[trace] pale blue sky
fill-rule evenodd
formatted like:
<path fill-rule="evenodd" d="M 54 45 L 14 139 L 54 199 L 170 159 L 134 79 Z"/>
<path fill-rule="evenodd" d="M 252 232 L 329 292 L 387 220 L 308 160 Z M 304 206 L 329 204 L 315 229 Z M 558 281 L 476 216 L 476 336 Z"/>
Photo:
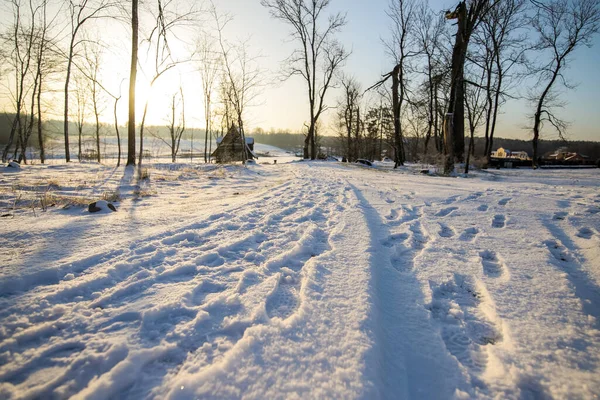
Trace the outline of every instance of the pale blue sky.
<path fill-rule="evenodd" d="M 377 81 L 382 72 L 387 72 L 391 66 L 390 60 L 386 58 L 380 38 L 388 36 L 389 21 L 385 13 L 389 0 L 332 0 L 332 10 L 346 11 L 348 23 L 340 35 L 340 39 L 347 47 L 352 48 L 353 52 L 344 69 L 347 73 L 355 75 L 365 88 Z M 575 52 L 573 61 L 566 74 L 572 81 L 579 84 L 575 90 L 565 92 L 566 107 L 559 114 L 572 123 L 568 136 L 573 139 L 600 140 L 600 114 L 598 110 L 598 101 L 600 97 L 600 78 L 598 74 L 600 63 L 600 37 L 596 35 L 594 48 L 582 47 Z M 241 34 L 252 34 L 252 41 L 257 49 L 262 49 L 265 67 L 276 70 L 279 62 L 289 54 L 291 47 L 287 40 L 287 28 L 282 22 L 271 19 L 258 0 L 218 0 L 217 7 L 236 13 L 237 31 Z M 267 129 L 271 127 L 286 127 L 297 131 L 306 119 L 305 92 L 300 78 L 294 78 L 277 89 L 265 89 L 266 96 L 262 105 L 252 110 L 252 124 Z M 530 131 L 522 129 L 529 124 L 527 117 L 531 112 L 531 107 L 524 101 L 511 101 L 503 108 L 497 135 L 503 137 L 530 138 Z M 437 0 L 430 0 L 432 9 L 441 11 L 455 6 L 457 1 Z M 332 92 L 329 103 L 333 104 L 336 94 Z M 547 138 L 556 138 L 555 132 L 549 132 Z"/>

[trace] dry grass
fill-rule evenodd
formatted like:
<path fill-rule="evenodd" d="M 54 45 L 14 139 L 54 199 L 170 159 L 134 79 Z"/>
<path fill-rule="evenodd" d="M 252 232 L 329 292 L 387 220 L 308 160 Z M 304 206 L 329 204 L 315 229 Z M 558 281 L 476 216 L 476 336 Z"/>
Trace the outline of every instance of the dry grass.
<path fill-rule="evenodd" d="M 51 178 L 53 179 L 48 179 L 46 182 L 48 187 L 56 188 L 57 189 L 61 187 L 60 181 L 57 180 L 59 179 Z"/>
<path fill-rule="evenodd" d="M 104 200 L 110 202 L 118 202 L 122 200 L 121 195 L 118 189 L 116 189 L 112 191 L 107 191 L 102 194 L 102 200 Z"/>
<path fill-rule="evenodd" d="M 475 157 L 475 158 L 471 160 L 471 166 L 475 169 L 487 169 L 488 167 L 488 162 L 487 157 Z"/>
<path fill-rule="evenodd" d="M 137 187 L 139 188 L 134 189 L 133 194 L 134 200 L 155 195 L 157 194 L 156 190 L 149 188 L 143 188 Z"/>
<path fill-rule="evenodd" d="M 148 168 L 143 168 L 139 170 L 138 171 L 138 179 L 143 181 L 144 180 L 149 180 L 151 176 L 150 172 Z"/>

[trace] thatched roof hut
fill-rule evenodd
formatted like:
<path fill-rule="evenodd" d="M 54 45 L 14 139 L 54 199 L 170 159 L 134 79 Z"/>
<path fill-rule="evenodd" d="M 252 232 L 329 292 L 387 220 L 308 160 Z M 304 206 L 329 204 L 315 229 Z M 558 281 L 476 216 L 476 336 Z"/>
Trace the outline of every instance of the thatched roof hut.
<path fill-rule="evenodd" d="M 238 161 L 243 161 L 244 157 L 244 145 L 240 131 L 236 125 L 232 125 L 227 134 L 223 137 L 217 139 L 217 149 L 212 153 L 211 157 L 215 158 L 217 163 L 228 163 Z M 257 158 L 254 152 L 254 139 L 249 137 L 245 137 L 246 154 L 247 159 L 252 159 Z"/>

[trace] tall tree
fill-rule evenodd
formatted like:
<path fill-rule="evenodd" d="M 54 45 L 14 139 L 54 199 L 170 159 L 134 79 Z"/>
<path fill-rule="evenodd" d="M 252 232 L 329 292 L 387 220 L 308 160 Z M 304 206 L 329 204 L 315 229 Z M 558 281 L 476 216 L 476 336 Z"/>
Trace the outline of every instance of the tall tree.
<path fill-rule="evenodd" d="M 64 89 L 64 129 L 65 151 L 66 162 L 70 162 L 69 139 L 69 88 L 71 77 L 73 63 L 77 48 L 85 41 L 78 38 L 82 29 L 89 21 L 108 16 L 110 9 L 116 4 L 109 0 L 80 0 L 77 2 L 73 0 L 69 0 L 68 5 L 70 21 L 69 46 L 66 53 L 66 73 Z"/>
<path fill-rule="evenodd" d="M 23 10 L 24 6 L 20 0 L 11 0 L 11 5 L 13 9 L 13 24 L 7 37 L 7 41 L 10 42 L 11 53 L 9 59 L 15 75 L 14 84 L 15 85 L 14 94 L 15 116 L 12 123 L 8 141 L 2 153 L 2 161 L 5 162 L 16 137 L 17 141 L 15 147 L 14 158 L 21 147 L 21 143 L 27 123 L 26 111 L 27 81 L 35 55 L 35 48 L 36 16 L 39 11 L 39 7 L 34 7 L 33 2 L 30 0 L 27 9 Z M 27 15 L 29 15 L 30 21 L 29 27 L 27 24 Z"/>
<path fill-rule="evenodd" d="M 441 53 L 443 48 L 440 42 L 444 32 L 445 27 L 443 19 L 434 13 L 429 6 L 428 2 L 420 2 L 416 15 L 415 33 L 418 44 L 424 63 L 424 68 L 422 73 L 425 75 L 425 82 L 427 97 L 427 129 L 424 142 L 424 154 L 427 154 L 430 140 L 432 136 L 439 152 L 440 148 L 438 146 L 438 131 L 436 121 L 437 114 L 436 105 L 437 90 L 438 82 L 440 75 L 444 73 L 444 68 L 440 59 Z"/>
<path fill-rule="evenodd" d="M 202 81 L 205 124 L 204 153 L 204 161 L 206 164 L 209 160 L 208 144 L 212 131 L 212 112 L 213 94 L 218 73 L 221 67 L 219 61 L 216 50 L 213 47 L 213 40 L 207 33 L 203 33 L 198 42 L 197 47 L 197 52 L 199 56 L 199 70 Z"/>
<path fill-rule="evenodd" d="M 345 15 L 341 13 L 330 15 L 327 21 L 323 21 L 326 17 L 325 12 L 332 0 L 261 0 L 261 4 L 268 9 L 273 17 L 287 23 L 291 28 L 291 36 L 298 46 L 284 62 L 285 78 L 300 75 L 306 83 L 309 107 L 310 119 L 308 125 L 308 131 L 304 144 L 304 159 L 315 159 L 317 155 L 316 136 L 316 128 L 320 117 L 327 108 L 325 104 L 325 97 L 331 85 L 334 75 L 349 55 L 343 47 L 334 37 L 346 23 Z"/>
<path fill-rule="evenodd" d="M 136 147 L 135 143 L 136 137 L 136 114 L 135 109 L 136 101 L 135 97 L 136 93 L 136 85 L 138 53 L 138 38 L 139 32 L 138 9 L 138 0 L 132 0 L 132 17 L 131 21 L 132 35 L 132 44 L 130 70 L 129 86 L 128 119 L 128 145 L 127 166 L 135 165 Z"/>
<path fill-rule="evenodd" d="M 227 121 L 227 123 L 235 122 L 240 132 L 244 144 L 246 142 L 244 117 L 247 107 L 251 105 L 259 94 L 257 90 L 262 84 L 262 74 L 256 62 L 256 57 L 250 55 L 249 40 L 233 45 L 226 41 L 224 37 L 224 29 L 232 19 L 227 15 L 219 15 L 213 4 L 211 12 L 215 21 L 221 55 L 223 73 L 222 74 L 221 96 L 225 106 L 225 116 L 229 119 L 232 115 L 235 121 Z M 247 146 L 243 145 L 243 164 L 248 159 Z M 226 129 L 231 128 L 227 125 Z"/>
<path fill-rule="evenodd" d="M 149 47 L 150 53 L 153 57 L 153 64 L 152 77 L 150 81 L 150 92 L 158 79 L 180 64 L 189 61 L 188 59 L 180 60 L 175 58 L 172 52 L 169 42 L 175 28 L 191 21 L 194 14 L 192 10 L 187 11 L 182 13 L 177 10 L 177 4 L 172 0 L 157 0 L 157 11 L 155 17 L 155 24 L 146 41 Z M 144 130 L 151 94 L 146 99 L 139 131 L 140 143 L 139 158 L 138 163 L 142 164 L 144 139 Z"/>
<path fill-rule="evenodd" d="M 547 122 L 555 128 L 562 139 L 567 124 L 556 115 L 552 109 L 557 105 L 557 97 L 556 86 L 561 84 L 567 88 L 572 88 L 562 73 L 571 61 L 574 51 L 583 45 L 591 47 L 593 36 L 597 34 L 600 27 L 600 0 L 552 0 L 546 1 L 530 0 L 534 8 L 534 14 L 531 20 L 531 24 L 538 35 L 537 50 L 547 57 L 547 61 L 538 68 L 538 78 L 535 88 L 530 98 L 535 105 L 535 111 L 533 117 L 533 159 L 534 167 L 538 167 L 538 142 L 543 124 Z"/>
<path fill-rule="evenodd" d="M 181 139 L 186 129 L 185 122 L 185 103 L 184 98 L 183 89 L 180 85 L 179 92 L 172 95 L 170 108 L 170 112 L 167 118 L 168 123 L 167 127 L 169 134 L 169 141 L 165 140 L 161 135 L 153 135 L 167 145 L 170 149 L 172 162 L 175 163 L 179 148 Z"/>
<path fill-rule="evenodd" d="M 486 141 L 484 155 L 489 159 L 493 146 L 493 141 L 499 110 L 505 96 L 506 90 L 512 78 L 511 73 L 516 67 L 525 63 L 524 54 L 530 45 L 527 35 L 522 29 L 527 25 L 526 10 L 526 0 L 503 0 L 490 10 L 482 20 L 482 29 L 485 40 L 485 46 L 487 55 L 486 66 L 488 70 L 487 85 L 487 102 L 486 129 L 485 133 Z"/>
<path fill-rule="evenodd" d="M 90 83 L 84 73 L 78 73 L 74 75 L 75 87 L 75 91 L 74 91 L 76 102 L 75 123 L 78 135 L 78 160 L 81 162 L 83 158 L 83 131 L 85 126 L 86 120 L 89 115 L 89 105 Z"/>
<path fill-rule="evenodd" d="M 498 0 L 492 3 L 488 0 L 469 0 L 460 2 L 454 11 L 446 12 L 446 18 L 450 20 L 457 20 L 457 31 L 452 55 L 451 72 L 451 86 L 446 120 L 444 124 L 445 138 L 445 144 L 447 155 L 447 160 L 445 164 L 445 172 L 447 173 L 453 170 L 455 161 L 462 161 L 464 157 L 464 126 L 465 114 L 464 101 L 465 93 L 464 68 L 469 42 L 473 33 L 491 7 L 495 6 Z"/>
<path fill-rule="evenodd" d="M 469 146 L 465 163 L 465 173 L 469 172 L 470 159 L 474 152 L 474 138 L 475 132 L 481 124 L 483 117 L 488 106 L 487 99 L 485 95 L 486 90 L 484 83 L 486 79 L 487 73 L 486 69 L 478 67 L 477 70 L 467 75 L 470 82 L 465 89 L 465 106 L 467 113 L 467 118 L 469 126 L 470 137 Z"/>
<path fill-rule="evenodd" d="M 415 14 L 417 10 L 415 0 L 391 0 L 389 6 L 387 13 L 392 21 L 392 39 L 386 42 L 386 47 L 389 54 L 394 58 L 395 66 L 392 71 L 384 75 L 382 79 L 367 90 L 379 87 L 389 79 L 392 78 L 392 110 L 394 118 L 394 142 L 395 164 L 394 168 L 404 164 L 405 160 L 404 137 L 402 122 L 403 107 L 408 100 L 408 87 L 409 65 L 411 58 L 415 57 L 420 52 L 415 45 L 414 26 Z"/>
<path fill-rule="evenodd" d="M 361 93 L 360 86 L 354 77 L 346 76 L 342 76 L 340 80 L 342 88 L 342 94 L 337 106 L 339 124 L 342 129 L 346 140 L 346 144 L 345 148 L 346 152 L 345 156 L 348 162 L 354 162 L 359 156 L 361 124 L 360 117 L 360 104 Z"/>
<path fill-rule="evenodd" d="M 100 136 L 100 116 L 103 110 L 103 107 L 101 99 L 101 90 L 102 88 L 99 82 L 100 67 L 102 62 L 102 52 L 97 40 L 93 41 L 87 40 L 83 47 L 84 52 L 83 63 L 83 68 L 86 76 L 89 77 L 89 82 L 88 86 L 89 90 L 91 105 L 91 110 L 94 116 L 95 124 L 94 136 L 96 147 L 96 159 L 99 164 L 101 161 Z"/>

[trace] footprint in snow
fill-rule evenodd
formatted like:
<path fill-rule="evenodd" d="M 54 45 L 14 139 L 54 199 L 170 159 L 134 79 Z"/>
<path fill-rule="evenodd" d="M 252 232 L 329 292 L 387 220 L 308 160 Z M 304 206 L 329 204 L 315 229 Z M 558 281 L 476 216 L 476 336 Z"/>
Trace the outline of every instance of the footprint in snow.
<path fill-rule="evenodd" d="M 390 212 L 390 214 L 385 217 L 385 218 L 389 220 L 393 220 L 397 218 L 398 216 L 398 211 L 394 209 L 391 209 Z"/>
<path fill-rule="evenodd" d="M 482 192 L 475 192 L 469 195 L 469 196 L 464 199 L 467 200 L 465 201 L 474 200 L 482 196 L 483 196 L 484 193 Z"/>
<path fill-rule="evenodd" d="M 477 209 L 478 211 L 483 212 L 487 211 L 489 207 L 488 205 L 484 204 L 480 205 Z"/>
<path fill-rule="evenodd" d="M 591 239 L 594 234 L 594 232 L 591 228 L 585 227 L 583 227 L 579 229 L 576 235 L 577 236 L 584 239 Z"/>
<path fill-rule="evenodd" d="M 473 241 L 478 234 L 479 233 L 479 229 L 475 227 L 472 227 L 465 229 L 459 238 L 460 240 L 465 241 Z"/>
<path fill-rule="evenodd" d="M 555 220 L 563 220 L 568 216 L 568 212 L 560 211 L 562 212 L 558 212 L 554 213 L 553 218 Z"/>
<path fill-rule="evenodd" d="M 480 308 L 485 301 L 483 295 L 467 277 L 455 273 L 454 278 L 440 284 L 430 283 L 432 291 L 432 300 L 428 307 L 434 320 L 441 324 L 441 335 L 447 349 L 464 367 L 475 373 L 479 373 L 486 369 L 488 359 L 487 354 L 484 350 L 484 346 L 497 344 L 503 340 L 502 333 L 494 322 L 486 317 Z"/>
<path fill-rule="evenodd" d="M 484 273 L 488 276 L 496 278 L 502 276 L 508 271 L 506 266 L 499 257 L 496 252 L 490 250 L 486 250 L 479 253 Z"/>
<path fill-rule="evenodd" d="M 398 243 L 403 242 L 407 240 L 409 236 L 408 233 L 397 233 L 389 236 L 388 238 L 381 241 L 381 244 L 386 247 L 392 247 Z"/>
<path fill-rule="evenodd" d="M 572 262 L 573 258 L 566 248 L 554 240 L 548 240 L 543 242 L 544 243 L 554 258 L 558 261 L 562 263 L 567 262 Z"/>
<path fill-rule="evenodd" d="M 595 214 L 600 213 L 600 207 L 591 207 L 587 209 L 587 212 L 591 214 Z"/>
<path fill-rule="evenodd" d="M 495 215 L 492 221 L 492 227 L 495 228 L 504 228 L 506 219 L 504 215 L 500 214 L 496 214 L 498 215 Z"/>
<path fill-rule="evenodd" d="M 440 223 L 440 227 L 439 236 L 442 237 L 449 238 L 454 236 L 456 234 L 455 233 L 454 229 L 444 224 Z"/>
<path fill-rule="evenodd" d="M 504 206 L 513 199 L 511 198 L 505 198 L 501 199 L 498 203 L 498 205 L 503 206 Z"/>
<path fill-rule="evenodd" d="M 444 217 L 450 214 L 454 211 L 458 209 L 458 207 L 447 207 L 449 208 L 445 208 L 436 213 L 435 216 L 440 217 Z"/>
<path fill-rule="evenodd" d="M 266 310 L 269 318 L 280 318 L 284 320 L 291 316 L 296 311 L 300 304 L 299 297 L 300 286 L 295 277 L 282 275 L 278 286 L 274 293 L 268 298 L 266 305 Z"/>
<path fill-rule="evenodd" d="M 455 195 L 449 197 L 442 202 L 444 204 L 450 204 L 456 202 L 459 198 L 461 196 Z"/>

